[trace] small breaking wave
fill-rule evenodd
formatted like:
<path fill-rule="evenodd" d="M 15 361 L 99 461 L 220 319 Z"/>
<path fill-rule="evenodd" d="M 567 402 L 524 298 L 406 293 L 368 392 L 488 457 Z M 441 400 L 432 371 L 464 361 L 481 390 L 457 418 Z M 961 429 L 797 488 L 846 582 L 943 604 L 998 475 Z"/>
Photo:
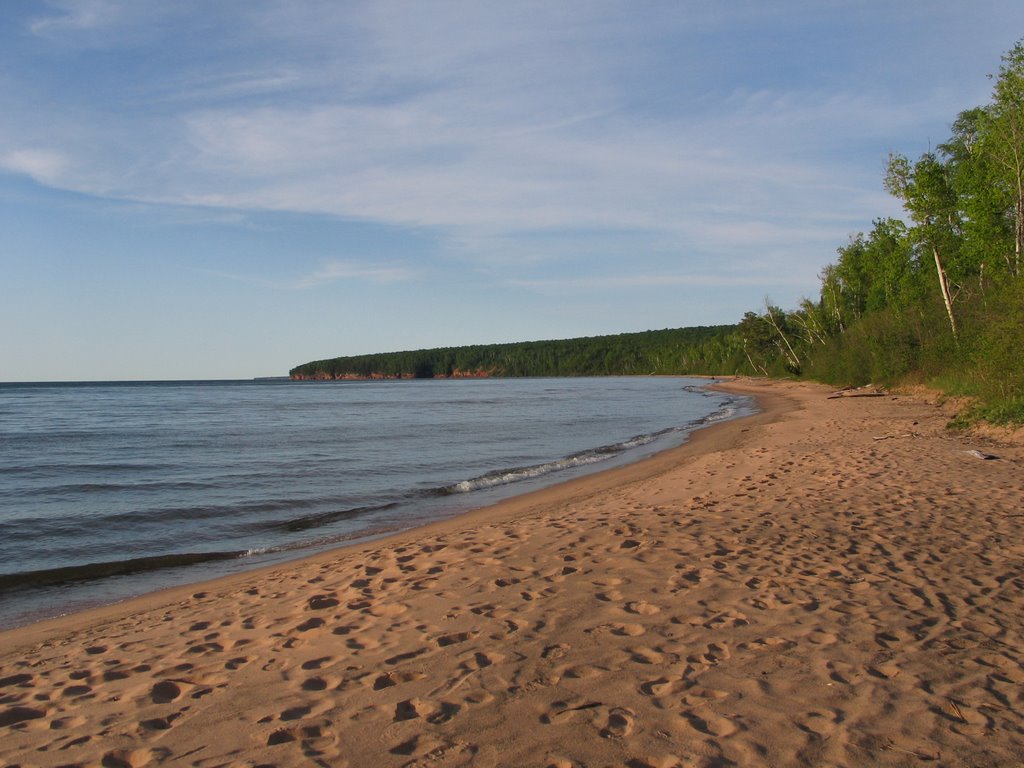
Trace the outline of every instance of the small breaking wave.
<path fill-rule="evenodd" d="M 334 522 L 351 519 L 376 512 L 388 510 L 398 506 L 398 501 L 375 505 L 371 505 L 339 510 L 334 510 L 283 520 L 259 524 L 258 529 L 298 532 L 327 525 Z"/>
<path fill-rule="evenodd" d="M 447 495 L 463 494 L 541 477 L 553 473 L 609 460 L 618 456 L 629 450 L 651 443 L 669 434 L 688 431 L 686 427 L 671 427 L 657 432 L 639 435 L 620 442 L 584 451 L 549 462 L 533 465 L 495 470 L 476 477 L 458 482 L 439 489 L 439 493 Z"/>
<path fill-rule="evenodd" d="M 723 405 L 723 407 L 701 419 L 699 423 L 702 425 L 707 425 L 729 420 L 736 417 L 739 413 L 739 409 L 735 403 L 731 401 Z"/>

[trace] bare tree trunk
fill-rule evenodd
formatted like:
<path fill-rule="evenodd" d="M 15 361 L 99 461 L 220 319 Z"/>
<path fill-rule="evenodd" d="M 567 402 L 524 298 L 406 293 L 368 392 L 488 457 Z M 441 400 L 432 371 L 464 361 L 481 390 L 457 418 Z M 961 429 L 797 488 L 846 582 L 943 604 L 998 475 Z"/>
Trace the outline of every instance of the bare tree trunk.
<path fill-rule="evenodd" d="M 1016 182 L 1016 190 L 1014 210 L 1014 220 L 1015 239 L 1014 262 L 1010 270 L 1013 275 L 1019 275 L 1021 266 L 1022 250 L 1024 250 L 1024 159 L 1021 152 L 1021 144 L 1020 125 L 1015 119 L 1011 124 L 1012 172 Z"/>
<path fill-rule="evenodd" d="M 1018 181 L 1018 193 L 1016 205 L 1015 238 L 1015 259 L 1012 271 L 1012 275 L 1019 276 L 1021 273 L 1021 268 L 1022 250 L 1024 250 L 1024 182 L 1024 178 Z"/>
<path fill-rule="evenodd" d="M 954 338 L 958 338 L 958 331 L 953 311 L 952 300 L 945 271 L 942 265 L 939 249 L 933 246 L 933 253 L 937 271 L 939 283 L 952 332 Z"/>
<path fill-rule="evenodd" d="M 788 353 L 784 350 L 780 349 L 788 359 L 791 366 L 796 369 L 800 369 L 800 362 L 799 358 L 793 349 L 781 327 L 780 327 L 775 318 L 770 304 L 766 301 L 766 316 L 776 332 L 786 346 Z"/>
<path fill-rule="evenodd" d="M 839 300 L 835 290 L 835 286 L 829 283 L 828 288 L 832 301 L 833 314 L 839 328 L 840 333 L 844 333 L 845 329 L 840 308 Z"/>
<path fill-rule="evenodd" d="M 748 361 L 755 373 L 755 375 L 759 369 L 762 374 L 767 377 L 768 373 L 766 369 L 762 366 L 757 366 L 754 362 L 745 346 L 744 347 L 744 351 Z"/>

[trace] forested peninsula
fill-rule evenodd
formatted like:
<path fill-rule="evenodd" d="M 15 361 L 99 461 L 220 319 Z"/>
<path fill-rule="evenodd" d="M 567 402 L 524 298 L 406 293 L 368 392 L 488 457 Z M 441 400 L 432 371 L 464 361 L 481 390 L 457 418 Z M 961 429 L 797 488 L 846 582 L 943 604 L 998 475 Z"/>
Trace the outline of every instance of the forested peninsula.
<path fill-rule="evenodd" d="M 748 311 L 736 325 L 688 328 L 577 339 L 449 348 L 338 358 L 307 363 L 290 371 L 295 380 L 394 377 L 534 376 L 633 374 L 733 374 L 804 377 L 839 385 L 922 383 L 971 401 L 964 420 L 984 419 L 996 423 L 1024 421 L 1024 56 L 1024 40 L 1002 56 L 990 103 L 963 111 L 952 120 L 950 138 L 916 158 L 890 154 L 881 184 L 904 205 L 906 219 L 880 218 L 837 249 L 838 258 L 822 270 L 819 297 L 803 299 L 797 308 L 785 310 L 766 301 L 764 308 Z"/>
<path fill-rule="evenodd" d="M 735 325 L 725 325 L 662 330 L 593 337 L 443 348 L 341 357 L 307 363 L 290 370 L 291 378 L 298 380 L 333 380 L 399 378 L 468 378 L 493 377 L 635 375 L 691 373 L 714 373 L 735 364 L 728 358 L 735 353 Z"/>

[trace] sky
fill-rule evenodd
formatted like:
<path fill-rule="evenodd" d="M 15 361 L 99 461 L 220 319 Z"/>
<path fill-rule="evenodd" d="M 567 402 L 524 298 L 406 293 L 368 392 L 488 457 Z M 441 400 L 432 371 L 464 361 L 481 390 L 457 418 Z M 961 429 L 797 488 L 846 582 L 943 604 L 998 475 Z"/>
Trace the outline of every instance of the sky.
<path fill-rule="evenodd" d="M 819 273 L 854 232 L 870 230 L 873 218 L 903 215 L 881 184 L 890 151 L 916 156 L 944 141 L 958 112 L 988 102 L 1001 56 L 1024 35 L 1024 4 L 1016 0 L 764 0 L 564 0 L 560 2 L 268 0 L 1 0 L 0 5 L 0 381 L 192 379 L 276 376 L 303 362 L 349 354 L 583 336 L 737 322 L 746 311 L 818 297 Z"/>

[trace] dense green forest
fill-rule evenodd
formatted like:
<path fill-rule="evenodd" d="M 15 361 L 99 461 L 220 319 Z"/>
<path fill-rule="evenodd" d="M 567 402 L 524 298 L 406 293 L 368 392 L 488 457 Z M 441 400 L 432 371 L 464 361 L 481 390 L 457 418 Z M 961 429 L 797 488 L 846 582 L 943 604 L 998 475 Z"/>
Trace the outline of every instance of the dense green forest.
<path fill-rule="evenodd" d="M 890 154 L 883 184 L 904 206 L 908 221 L 878 218 L 868 233 L 859 233 L 838 249 L 838 260 L 822 270 L 820 297 L 788 312 L 768 305 L 762 313 L 747 312 L 740 325 L 751 369 L 766 374 L 790 373 L 837 384 L 923 382 L 950 394 L 971 397 L 975 404 L 967 419 L 982 417 L 993 422 L 1024 421 L 1024 263 L 1024 44 L 1019 43 L 1004 56 L 994 83 L 991 103 L 961 112 L 953 121 L 949 139 L 916 159 Z"/>
<path fill-rule="evenodd" d="M 566 376 L 701 373 L 713 373 L 736 366 L 735 325 L 663 330 L 573 339 L 456 347 L 344 357 L 312 362 L 294 368 L 290 373 L 293 378 L 330 379 L 344 378 L 391 377 L 423 378 L 484 375 L 493 376 Z"/>
<path fill-rule="evenodd" d="M 577 339 L 451 348 L 339 358 L 308 363 L 290 372 L 297 378 L 337 378 L 374 375 L 420 377 L 468 375 L 744 374 L 806 377 L 839 385 L 926 383 L 953 395 L 970 397 L 975 404 L 966 419 L 1024 422 L 1024 117 L 1024 41 L 1003 56 L 989 104 L 964 111 L 953 120 L 949 139 L 916 159 L 891 154 L 882 185 L 903 203 L 907 220 L 878 218 L 868 233 L 858 233 L 838 249 L 838 259 L 822 270 L 820 295 L 786 311 L 767 302 L 763 310 L 747 312 L 738 325 L 690 328 Z"/>

